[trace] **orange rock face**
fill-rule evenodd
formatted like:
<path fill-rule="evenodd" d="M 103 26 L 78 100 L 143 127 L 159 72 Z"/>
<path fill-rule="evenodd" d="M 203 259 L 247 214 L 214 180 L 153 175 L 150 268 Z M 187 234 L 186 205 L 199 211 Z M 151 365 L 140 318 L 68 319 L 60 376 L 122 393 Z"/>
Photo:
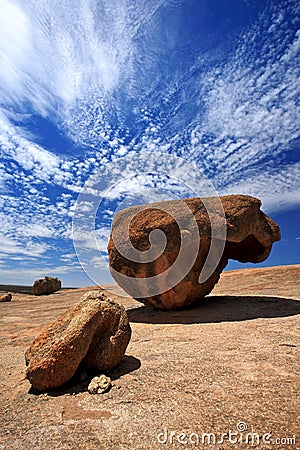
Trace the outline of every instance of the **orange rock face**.
<path fill-rule="evenodd" d="M 3 302 L 10 302 L 12 299 L 12 294 L 10 293 L 5 293 L 7 294 L 0 295 L 0 303 Z"/>
<path fill-rule="evenodd" d="M 131 331 L 126 312 L 123 306 L 110 300 L 105 294 L 98 291 L 91 291 L 83 296 L 79 304 L 70 308 L 35 339 L 25 354 L 27 368 L 26 375 L 35 390 L 43 391 L 59 387 L 72 378 L 81 362 L 83 368 L 93 371 L 106 371 L 119 364 L 125 352 L 131 336 Z"/>
<path fill-rule="evenodd" d="M 51 294 L 61 289 L 61 282 L 58 278 L 48 277 L 47 276 L 44 278 L 42 278 L 35 281 L 33 287 L 33 291 L 34 295 L 46 295 Z"/>
<path fill-rule="evenodd" d="M 111 273 L 115 280 L 128 294 L 142 302 L 160 309 L 178 309 L 196 302 L 210 292 L 218 281 L 221 273 L 231 258 L 242 262 L 261 262 L 267 258 L 274 242 L 280 240 L 280 231 L 278 225 L 260 210 L 261 201 L 253 197 L 241 195 L 230 195 L 221 197 L 195 198 L 161 202 L 125 209 L 117 213 L 114 219 L 108 249 Z"/>

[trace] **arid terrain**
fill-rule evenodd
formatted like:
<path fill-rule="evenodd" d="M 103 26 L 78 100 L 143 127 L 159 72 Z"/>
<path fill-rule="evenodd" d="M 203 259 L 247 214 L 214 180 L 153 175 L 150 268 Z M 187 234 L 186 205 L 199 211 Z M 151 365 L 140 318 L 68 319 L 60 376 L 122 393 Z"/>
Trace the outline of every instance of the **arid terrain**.
<path fill-rule="evenodd" d="M 0 303 L 0 338 L 1 342 L 0 365 L 0 437 L 0 449 L 58 449 L 62 450 L 73 449 L 121 450 L 198 448 L 203 449 L 300 449 L 299 418 L 299 371 L 300 265 L 260 269 L 248 269 L 224 272 L 213 292 L 195 307 L 179 311 L 167 312 L 151 309 L 125 295 L 115 285 L 107 286 L 111 291 L 110 295 L 126 307 L 132 330 L 132 338 L 122 363 L 110 375 L 113 381 L 112 390 L 101 395 L 92 395 L 87 392 L 87 380 L 76 378 L 64 388 L 42 394 L 32 391 L 25 375 L 24 351 L 44 326 L 51 322 L 68 307 L 77 302 L 83 294 L 92 288 L 64 289 L 52 295 L 35 297 L 27 287 L 0 286 L 0 291 L 14 291 L 11 303 Z"/>

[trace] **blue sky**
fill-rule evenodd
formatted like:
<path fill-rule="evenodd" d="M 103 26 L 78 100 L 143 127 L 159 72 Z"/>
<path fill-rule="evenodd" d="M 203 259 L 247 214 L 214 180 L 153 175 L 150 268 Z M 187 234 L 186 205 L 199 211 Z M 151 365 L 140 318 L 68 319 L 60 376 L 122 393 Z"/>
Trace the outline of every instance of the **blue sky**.
<path fill-rule="evenodd" d="M 300 8 L 298 0 L 64 0 L 0 0 L 0 242 L 0 283 L 31 284 L 38 277 L 46 275 L 60 276 L 65 286 L 77 286 L 110 281 L 107 268 L 106 246 L 113 214 L 118 207 L 155 199 L 183 197 L 191 192 L 186 186 L 187 173 L 175 167 L 170 157 L 183 159 L 209 181 L 218 194 L 241 193 L 260 197 L 265 211 L 280 224 L 283 240 L 275 244 L 270 257 L 261 266 L 299 263 L 300 238 L 299 221 L 300 211 L 299 92 Z M 84 186 L 89 195 L 102 198 L 101 208 L 96 215 L 96 243 L 85 226 L 95 207 L 92 201 L 87 201 L 76 209 L 76 200 Z M 74 251 L 72 225 L 74 210 L 81 221 L 75 247 L 88 256 L 80 260 L 92 281 L 86 275 Z M 135 166 L 135 174 L 118 163 L 124 157 L 134 162 L 139 161 L 139 155 L 143 155 L 143 168 Z M 152 155 L 163 172 L 147 173 Z M 241 268 L 241 264 L 230 262 L 228 268 Z M 99 186 L 104 179 L 110 192 Z"/>

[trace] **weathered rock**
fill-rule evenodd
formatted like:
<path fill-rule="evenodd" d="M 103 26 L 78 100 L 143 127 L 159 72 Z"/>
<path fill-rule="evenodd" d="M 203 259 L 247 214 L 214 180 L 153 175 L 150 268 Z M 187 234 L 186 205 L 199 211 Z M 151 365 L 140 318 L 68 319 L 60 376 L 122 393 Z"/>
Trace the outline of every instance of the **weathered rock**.
<path fill-rule="evenodd" d="M 0 302 L 10 302 L 12 299 L 12 295 L 11 293 L 8 293 L 0 295 Z"/>
<path fill-rule="evenodd" d="M 34 389 L 42 391 L 59 387 L 72 378 L 80 364 L 82 369 L 97 371 L 107 371 L 120 363 L 131 337 L 131 330 L 125 309 L 122 305 L 111 301 L 102 291 L 90 291 L 82 297 L 80 303 L 70 308 L 59 318 L 45 329 L 33 342 L 26 352 L 25 357 L 27 368 L 26 375 Z"/>
<path fill-rule="evenodd" d="M 242 195 L 230 195 L 221 197 L 197 198 L 160 202 L 121 210 L 115 216 L 108 248 L 111 273 L 119 285 L 132 296 L 142 302 L 160 309 L 178 309 L 196 302 L 210 292 L 218 281 L 221 273 L 230 258 L 242 262 L 261 262 L 267 258 L 274 242 L 280 240 L 280 231 L 278 225 L 260 210 L 261 203 L 259 199 Z M 161 239 L 161 235 L 157 237 L 150 236 L 153 230 L 161 230 L 165 235 L 167 241 L 164 251 L 146 262 L 143 254 L 147 255 Z M 209 276 L 199 283 L 199 277 L 205 269 Z M 137 250 L 138 256 L 133 257 L 131 245 Z M 220 209 L 220 199 L 224 213 Z M 199 234 L 198 238 L 195 234 L 195 229 Z M 222 220 L 225 214 L 226 222 Z M 180 265 L 177 260 L 180 255 Z M 210 248 L 213 240 L 214 245 Z M 165 277 L 160 275 L 166 273 Z M 214 234 L 212 239 L 212 229 Z"/>
<path fill-rule="evenodd" d="M 101 376 L 95 377 L 93 378 L 89 384 L 88 388 L 88 392 L 91 394 L 101 394 L 109 390 L 111 386 L 111 379 L 108 377 L 104 375 L 99 375 Z"/>
<path fill-rule="evenodd" d="M 61 282 L 58 278 L 48 277 L 47 276 L 44 278 L 42 278 L 35 281 L 33 287 L 33 291 L 34 295 L 46 295 L 51 294 L 61 289 Z"/>

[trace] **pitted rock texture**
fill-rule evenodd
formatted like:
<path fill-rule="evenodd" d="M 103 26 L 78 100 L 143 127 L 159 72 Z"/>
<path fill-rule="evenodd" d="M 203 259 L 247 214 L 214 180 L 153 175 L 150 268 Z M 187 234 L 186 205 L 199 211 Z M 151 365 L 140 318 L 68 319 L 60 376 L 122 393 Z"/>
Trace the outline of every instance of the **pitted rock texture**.
<path fill-rule="evenodd" d="M 108 391 L 111 387 L 112 386 L 111 379 L 103 374 L 101 375 L 93 378 L 89 384 L 88 388 L 88 392 L 91 394 L 101 394 Z"/>
<path fill-rule="evenodd" d="M 35 390 L 44 391 L 59 387 L 71 379 L 80 364 L 82 368 L 91 371 L 106 371 L 118 365 L 121 361 L 131 337 L 131 331 L 126 312 L 123 306 L 111 300 L 102 291 L 91 291 L 84 295 L 78 304 L 70 308 L 60 317 L 43 331 L 33 342 L 26 352 L 25 357 L 27 368 L 26 375 Z"/>
<path fill-rule="evenodd" d="M 61 282 L 58 278 L 48 277 L 47 276 L 44 278 L 42 278 L 35 281 L 33 287 L 33 291 L 34 295 L 48 295 L 53 293 L 61 289 Z"/>
<path fill-rule="evenodd" d="M 242 195 L 230 195 L 221 197 L 195 198 L 183 199 L 184 204 L 191 210 L 192 215 L 186 213 L 186 208 L 182 208 L 182 201 L 175 200 L 155 203 L 125 209 L 118 212 L 115 216 L 108 248 L 110 266 L 112 274 L 117 282 L 127 293 L 145 304 L 161 309 L 177 309 L 189 306 L 210 293 L 218 280 L 229 259 L 257 263 L 263 261 L 268 257 L 274 242 L 280 240 L 280 229 L 276 223 L 260 210 L 261 201 L 253 197 Z M 189 254 L 196 250 L 197 254 L 195 260 L 187 274 L 182 275 L 185 263 L 176 269 L 178 282 L 170 289 L 167 277 L 162 283 L 156 276 L 171 268 L 179 254 L 182 243 L 195 223 L 194 218 L 199 231 L 200 240 L 190 240 L 184 247 L 184 261 L 189 264 Z M 130 242 L 133 247 L 142 253 L 150 249 L 149 234 L 156 229 L 162 230 L 166 237 L 167 242 L 163 253 L 152 261 L 146 262 L 138 262 L 126 257 Z M 215 238 L 214 242 L 223 247 L 218 260 L 217 256 L 210 275 L 204 282 L 199 283 L 199 277 L 209 253 L 212 239 L 212 221 Z M 225 229 L 225 236 L 222 232 L 222 215 L 219 208 L 220 200 L 223 208 L 226 220 Z M 144 279 L 137 296 L 137 290 L 134 286 L 134 279 Z M 158 287 L 159 293 L 152 296 L 153 288 L 153 283 L 161 283 Z M 129 241 L 126 227 L 127 219 L 131 218 L 129 229 Z M 117 248 L 113 239 L 117 239 Z M 177 224 L 180 218 L 180 228 Z"/>

